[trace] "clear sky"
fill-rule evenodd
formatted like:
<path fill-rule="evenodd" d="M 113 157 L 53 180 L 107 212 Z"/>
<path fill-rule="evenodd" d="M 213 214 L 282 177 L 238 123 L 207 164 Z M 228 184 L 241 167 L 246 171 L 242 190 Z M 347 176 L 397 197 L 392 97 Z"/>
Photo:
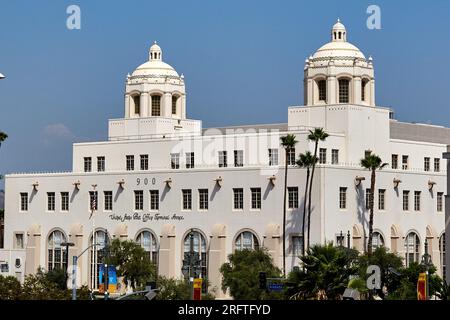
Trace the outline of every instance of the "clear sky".
<path fill-rule="evenodd" d="M 288 106 L 303 104 L 302 86 L 304 59 L 330 39 L 330 29 L 338 17 L 347 26 L 348 40 L 358 46 L 365 54 L 373 56 L 376 76 L 376 105 L 389 106 L 395 109 L 397 119 L 412 122 L 425 122 L 450 126 L 449 102 L 450 98 L 450 1 L 335 1 L 191 0 L 173 1 L 133 0 L 124 1 L 0 0 L 0 71 L 8 77 L 0 82 L 0 129 L 8 133 L 10 138 L 0 148 L 0 173 L 71 170 L 71 143 L 77 141 L 106 140 L 108 118 L 122 118 L 125 75 L 147 60 L 149 46 L 156 39 L 163 50 L 164 60 L 185 75 L 188 117 L 203 120 L 203 127 L 242 124 L 286 122 Z M 81 7 L 81 30 L 67 30 L 66 25 L 66 7 L 75 3 Z M 381 8 L 381 31 L 366 28 L 367 8 L 372 3 Z"/>

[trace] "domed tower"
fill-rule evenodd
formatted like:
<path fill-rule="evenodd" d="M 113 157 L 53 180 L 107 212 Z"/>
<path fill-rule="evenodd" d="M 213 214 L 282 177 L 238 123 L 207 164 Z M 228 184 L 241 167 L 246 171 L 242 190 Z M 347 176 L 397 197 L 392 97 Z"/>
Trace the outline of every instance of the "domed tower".
<path fill-rule="evenodd" d="M 375 107 L 375 87 L 373 63 L 370 56 L 367 60 L 363 53 L 355 46 L 347 41 L 347 32 L 345 26 L 338 20 L 331 30 L 331 41 L 318 49 L 313 55 L 306 59 L 304 73 L 304 104 L 307 106 L 340 104 L 350 104 L 363 105 Z"/>
<path fill-rule="evenodd" d="M 137 68 L 132 74 L 127 76 L 125 98 L 125 118 L 165 117 L 163 118 L 186 119 L 186 100 L 184 76 L 177 73 L 173 67 L 163 61 L 163 56 L 161 48 L 155 41 L 149 51 L 149 60 Z"/>

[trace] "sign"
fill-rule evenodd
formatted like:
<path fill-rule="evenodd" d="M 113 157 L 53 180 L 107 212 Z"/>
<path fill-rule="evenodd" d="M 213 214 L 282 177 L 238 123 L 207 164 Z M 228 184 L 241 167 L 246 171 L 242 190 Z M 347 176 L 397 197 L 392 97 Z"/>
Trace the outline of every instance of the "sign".
<path fill-rule="evenodd" d="M 166 215 L 158 213 L 142 213 L 136 212 L 129 214 L 130 213 L 121 214 L 117 214 L 113 213 L 109 215 L 109 219 L 113 221 L 122 222 L 140 221 L 145 223 L 149 221 L 153 222 L 156 221 L 166 222 L 169 221 L 184 221 L 184 215 L 174 214 L 166 214 Z"/>
<path fill-rule="evenodd" d="M 417 300 L 426 300 L 427 298 L 427 294 L 426 289 L 427 291 L 427 285 L 426 281 L 427 281 L 426 273 L 420 273 L 419 276 L 417 284 Z"/>
<path fill-rule="evenodd" d="M 105 265 L 101 264 L 99 268 L 99 292 L 101 293 L 105 293 L 105 283 L 106 281 L 107 289 L 108 293 L 115 293 L 117 289 L 117 278 L 116 267 L 112 265 L 108 265 L 107 267 L 107 271 L 105 273 Z M 107 276 L 106 278 L 105 280 L 105 276 Z"/>
<path fill-rule="evenodd" d="M 193 282 L 194 297 L 194 300 L 201 300 L 202 283 L 202 279 L 200 278 L 195 278 Z"/>
<path fill-rule="evenodd" d="M 283 283 L 269 283 L 268 286 L 268 290 L 271 291 L 277 292 L 282 291 L 284 287 Z"/>

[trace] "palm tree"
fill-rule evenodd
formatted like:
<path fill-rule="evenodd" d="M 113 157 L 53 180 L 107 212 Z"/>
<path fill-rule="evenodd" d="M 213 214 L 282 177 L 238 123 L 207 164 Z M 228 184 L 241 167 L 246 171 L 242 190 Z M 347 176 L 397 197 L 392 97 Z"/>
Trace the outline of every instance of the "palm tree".
<path fill-rule="evenodd" d="M 309 134 L 307 138 L 309 141 L 313 141 L 315 143 L 314 154 L 314 159 L 317 159 L 317 152 L 319 141 L 325 141 L 328 136 L 329 136 L 328 133 L 323 130 L 323 128 L 316 128 L 313 130 L 309 130 Z M 314 162 L 312 166 L 308 195 L 308 226 L 307 245 L 309 249 L 310 239 L 310 233 L 311 209 L 311 205 L 312 191 L 313 181 L 315 170 L 316 162 Z"/>
<path fill-rule="evenodd" d="M 373 255 L 372 254 L 372 247 L 373 225 L 373 221 L 374 199 L 375 186 L 376 174 L 376 170 L 380 170 L 385 167 L 388 163 L 383 163 L 380 157 L 370 152 L 365 158 L 361 159 L 360 163 L 363 168 L 371 170 L 371 183 L 369 199 L 369 211 L 370 209 L 369 218 L 369 231 L 368 246 L 367 251 L 369 256 Z"/>
<path fill-rule="evenodd" d="M 286 227 L 286 207 L 287 185 L 288 163 L 289 152 L 293 150 L 298 141 L 296 139 L 295 135 L 289 133 L 288 135 L 281 137 L 281 144 L 285 151 L 285 160 L 284 193 L 283 216 L 283 276 L 286 277 L 286 267 L 285 263 L 286 257 L 286 241 L 285 237 Z"/>
<path fill-rule="evenodd" d="M 5 133 L 1 131 L 0 132 L 0 148 L 2 143 L 2 142 L 6 140 L 8 137 L 9 136 Z"/>
<path fill-rule="evenodd" d="M 304 200 L 303 207 L 303 214 L 302 231 L 303 243 L 302 254 L 304 257 L 305 253 L 305 227 L 307 202 L 308 188 L 309 181 L 310 177 L 310 171 L 312 166 L 316 163 L 318 159 L 312 155 L 310 151 L 305 152 L 307 153 L 301 154 L 300 153 L 299 158 L 296 163 L 299 167 L 308 169 L 307 170 L 307 174 L 305 188 Z"/>

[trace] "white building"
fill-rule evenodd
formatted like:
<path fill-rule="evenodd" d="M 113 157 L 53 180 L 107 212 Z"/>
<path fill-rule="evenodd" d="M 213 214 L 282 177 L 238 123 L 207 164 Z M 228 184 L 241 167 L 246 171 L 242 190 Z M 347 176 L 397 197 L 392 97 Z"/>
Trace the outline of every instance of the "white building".
<path fill-rule="evenodd" d="M 436 126 L 404 123 L 391 119 L 390 110 L 376 105 L 373 60 L 347 41 L 347 30 L 339 21 L 332 27 L 331 40 L 306 60 L 304 72 L 305 105 L 288 107 L 288 123 L 205 129 L 200 121 L 186 118 L 186 97 L 184 77 L 163 61 L 162 50 L 156 43 L 150 48 L 149 61 L 138 67 L 126 80 L 124 118 L 109 120 L 109 141 L 73 144 L 73 172 L 38 174 L 10 174 L 6 176 L 5 227 L 5 250 L 1 252 L 0 260 L 9 261 L 8 273 L 21 275 L 35 272 L 39 266 L 46 268 L 65 267 L 64 249 L 59 243 L 66 240 L 76 243 L 69 251 L 69 258 L 91 245 L 94 227 L 98 241 L 103 245 L 114 238 L 137 240 L 149 253 L 149 257 L 157 262 L 159 273 L 171 277 L 182 277 L 183 253 L 189 249 L 188 233 L 195 228 L 194 249 L 201 254 L 203 268 L 202 277 L 208 277 L 212 287 L 220 288 L 220 266 L 234 250 L 262 246 L 267 247 L 277 265 L 282 267 L 282 242 L 283 192 L 285 155 L 279 138 L 288 133 L 294 134 L 298 141 L 294 153 L 289 155 L 287 231 L 287 270 L 297 265 L 302 242 L 301 229 L 306 171 L 293 165 L 299 154 L 315 147 L 306 140 L 309 128 L 324 127 L 330 137 L 319 145 L 320 162 L 315 172 L 311 239 L 313 243 L 338 242 L 363 250 L 367 239 L 368 212 L 366 208 L 367 190 L 370 186 L 370 174 L 358 165 L 366 152 L 372 151 L 391 165 L 378 173 L 375 198 L 374 245 L 383 245 L 406 258 L 405 263 L 420 261 L 427 238 L 432 259 L 441 274 L 443 269 L 444 195 L 446 184 L 446 168 L 441 159 L 450 138 L 450 129 Z M 79 261 L 81 282 L 94 286 L 91 255 L 85 254 Z M 97 209 L 90 219 L 90 199 L 95 196 L 93 185 L 97 194 Z M 225 296 L 219 289 L 216 294 L 220 297 Z M 96 262 L 101 263 L 101 251 Z"/>

